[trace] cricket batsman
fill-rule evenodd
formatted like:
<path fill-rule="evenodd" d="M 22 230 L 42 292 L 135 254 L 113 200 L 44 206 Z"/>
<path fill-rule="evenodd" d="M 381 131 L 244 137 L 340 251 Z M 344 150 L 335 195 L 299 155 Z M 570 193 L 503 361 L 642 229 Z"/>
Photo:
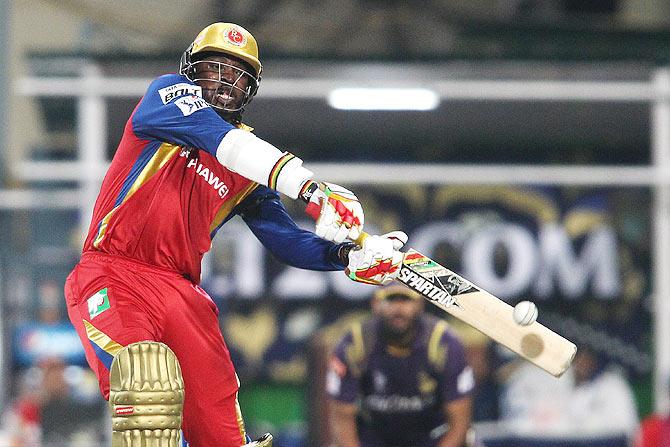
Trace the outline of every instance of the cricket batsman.
<path fill-rule="evenodd" d="M 369 236 L 360 249 L 352 243 L 362 232 L 365 217 L 357 197 L 344 187 L 316 180 L 299 158 L 256 137 L 241 121 L 243 112 L 258 90 L 262 71 L 257 42 L 246 29 L 231 23 L 215 23 L 202 30 L 184 53 L 177 73 L 155 78 L 129 118 L 121 140 L 101 187 L 80 260 L 66 280 L 65 293 L 69 316 L 85 348 L 87 361 L 97 376 L 102 394 L 109 401 L 113 422 L 112 447 L 133 446 L 177 447 L 181 436 L 192 447 L 270 446 L 273 438 L 268 434 L 252 442 L 246 433 L 237 397 L 239 382 L 219 327 L 218 308 L 199 284 L 201 261 L 218 230 L 235 215 L 240 215 L 258 239 L 280 260 L 295 267 L 321 271 L 349 269 L 351 279 L 376 284 L 387 283 L 397 272 L 402 255 L 397 251 L 407 237 Z M 315 233 L 298 228 L 283 206 L 278 193 L 318 206 Z"/>

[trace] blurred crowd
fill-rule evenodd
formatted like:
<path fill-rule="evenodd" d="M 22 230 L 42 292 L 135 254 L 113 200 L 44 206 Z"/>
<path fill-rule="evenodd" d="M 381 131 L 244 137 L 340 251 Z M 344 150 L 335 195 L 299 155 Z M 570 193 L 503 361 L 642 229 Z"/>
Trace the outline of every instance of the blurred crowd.
<path fill-rule="evenodd" d="M 18 395 L 5 413 L 3 419 L 5 441 L 4 445 L 15 447 L 51 446 L 84 447 L 99 445 L 103 442 L 106 425 L 105 408 L 97 393 L 97 382 L 89 371 L 77 366 L 67 365 L 61 360 L 56 358 L 46 358 L 21 374 Z"/>
<path fill-rule="evenodd" d="M 49 446 L 54 447 L 89 447 L 103 444 L 109 424 L 105 403 L 100 397 L 96 379 L 91 370 L 84 366 L 81 348 L 72 342 L 78 341 L 63 313 L 63 301 L 59 286 L 56 282 L 48 280 L 41 283 L 38 289 L 37 309 L 27 313 L 20 301 L 9 315 L 14 316 L 11 383 L 7 384 L 12 395 L 9 404 L 3 407 L 0 446 L 15 447 Z M 15 311 L 23 311 L 22 315 L 35 317 L 24 320 L 17 315 Z"/>

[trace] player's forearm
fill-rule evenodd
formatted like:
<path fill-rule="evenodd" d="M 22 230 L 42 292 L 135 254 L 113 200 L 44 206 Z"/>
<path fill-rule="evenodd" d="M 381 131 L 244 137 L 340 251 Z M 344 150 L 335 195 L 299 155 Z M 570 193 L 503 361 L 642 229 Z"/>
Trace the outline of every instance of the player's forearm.
<path fill-rule="evenodd" d="M 216 150 L 216 158 L 226 168 L 262 185 L 295 199 L 300 198 L 307 203 L 306 213 L 315 219 L 316 225 L 315 232 L 318 236 L 330 241 L 341 243 L 348 239 L 355 241 L 362 236 L 364 217 L 363 209 L 358 199 L 351 191 L 338 185 L 324 182 L 318 183 L 312 180 L 313 173 L 302 166 L 302 160 L 288 152 L 283 152 L 249 132 L 238 129 L 232 129 L 223 137 Z"/>
<path fill-rule="evenodd" d="M 342 420 L 338 421 L 333 421 L 332 427 L 333 437 L 333 446 L 340 447 L 360 447 L 360 443 L 357 434 L 354 419 L 347 421 Z"/>
<path fill-rule="evenodd" d="M 258 187 L 240 206 L 240 214 L 251 230 L 267 249 L 279 260 L 289 265 L 300 268 L 313 270 L 330 271 L 342 270 L 348 261 L 347 254 L 351 244 L 335 244 L 325 240 L 308 231 L 299 228 L 287 212 L 280 200 L 278 194 L 263 187 Z"/>
<path fill-rule="evenodd" d="M 257 137 L 251 133 L 240 129 L 233 129 L 226 134 L 217 148 L 216 155 L 219 162 L 229 169 L 249 179 L 287 195 L 294 199 L 298 198 L 302 187 L 314 175 L 311 171 L 303 167 L 301 159 L 288 152 L 282 152 L 274 146 Z"/>
<path fill-rule="evenodd" d="M 461 427 L 457 428 L 453 427 L 444 435 L 436 447 L 464 447 L 467 433 L 467 426 L 464 431 Z"/>
<path fill-rule="evenodd" d="M 358 438 L 355 419 L 356 411 L 355 405 L 332 401 L 330 402 L 331 415 L 330 419 L 331 425 L 331 430 L 333 437 L 333 445 L 339 447 L 360 447 L 360 443 Z"/>
<path fill-rule="evenodd" d="M 262 235 L 258 225 L 251 229 L 257 237 L 276 259 L 288 265 L 303 269 L 319 271 L 337 271 L 342 270 L 346 264 L 346 253 L 348 246 L 344 244 L 336 244 L 322 239 L 310 232 L 297 228 L 293 234 L 277 233 L 273 234 L 268 231 Z M 265 225 L 266 230 L 269 225 Z"/>
<path fill-rule="evenodd" d="M 445 405 L 444 409 L 449 429 L 440 441 L 437 447 L 463 447 L 465 444 L 467 433 L 471 424 L 472 402 L 470 397 L 465 397 L 454 401 L 450 402 Z"/>

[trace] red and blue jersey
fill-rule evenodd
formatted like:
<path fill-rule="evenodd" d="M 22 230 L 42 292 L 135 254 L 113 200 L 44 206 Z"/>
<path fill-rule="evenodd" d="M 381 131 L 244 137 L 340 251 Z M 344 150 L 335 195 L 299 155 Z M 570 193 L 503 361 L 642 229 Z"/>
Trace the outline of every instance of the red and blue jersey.
<path fill-rule="evenodd" d="M 227 132 L 235 128 L 219 116 L 201 97 L 201 88 L 182 76 L 173 74 L 162 76 L 153 81 L 126 124 L 123 136 L 102 184 L 83 251 L 98 251 L 130 258 L 152 265 L 176 271 L 195 282 L 199 282 L 202 256 L 210 249 L 212 239 L 221 226 L 236 214 L 240 214 L 256 236 L 276 256 L 290 265 L 315 270 L 339 270 L 343 268 L 337 257 L 338 246 L 298 227 L 287 213 L 276 192 L 245 178 L 221 165 L 216 158 L 216 150 Z"/>

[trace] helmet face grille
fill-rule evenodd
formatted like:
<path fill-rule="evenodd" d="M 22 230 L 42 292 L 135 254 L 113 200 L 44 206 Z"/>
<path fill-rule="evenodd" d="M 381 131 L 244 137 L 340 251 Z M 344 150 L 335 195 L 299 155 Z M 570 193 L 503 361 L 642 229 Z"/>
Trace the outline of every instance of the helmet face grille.
<path fill-rule="evenodd" d="M 193 61 L 192 52 L 193 44 L 183 54 L 180 61 L 179 73 L 195 83 L 202 81 L 217 83 L 217 87 L 209 98 L 228 98 L 222 101 L 209 101 L 205 98 L 206 102 L 213 108 L 226 112 L 241 112 L 247 104 L 251 102 L 258 89 L 260 81 L 260 76 L 256 76 L 247 70 L 223 62 L 204 59 Z M 213 77 L 203 77 L 199 74 L 205 70 L 205 63 L 208 71 L 218 71 L 218 76 Z M 242 92 L 242 97 L 241 101 L 234 100 L 237 91 Z M 244 83 L 243 79 L 247 79 L 245 88 Z M 229 57 L 225 52 L 220 54 Z"/>

